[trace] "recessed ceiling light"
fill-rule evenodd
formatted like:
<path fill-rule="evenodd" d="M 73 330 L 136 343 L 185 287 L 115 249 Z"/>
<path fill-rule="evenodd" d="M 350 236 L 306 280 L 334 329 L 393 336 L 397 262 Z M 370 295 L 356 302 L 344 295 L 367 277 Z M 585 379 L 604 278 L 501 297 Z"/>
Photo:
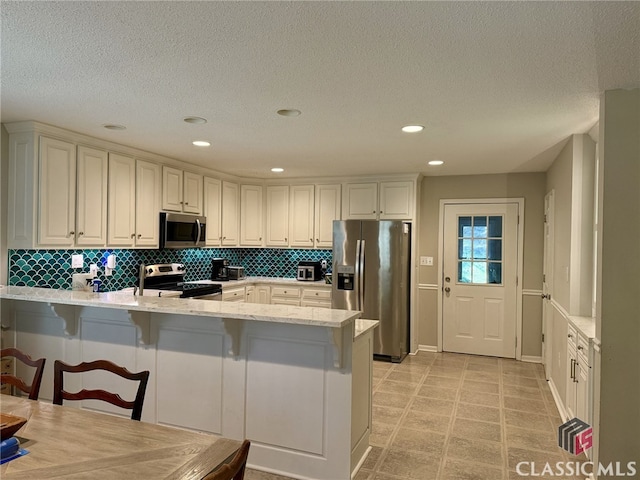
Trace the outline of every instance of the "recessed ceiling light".
<path fill-rule="evenodd" d="M 208 122 L 205 118 L 194 116 L 189 116 L 191 117 L 187 117 L 183 118 L 183 121 L 187 123 L 194 124 L 204 124 Z"/>
<path fill-rule="evenodd" d="M 277 111 L 277 114 L 282 115 L 280 116 L 295 117 L 301 115 L 301 111 L 296 109 L 282 109 Z"/>
<path fill-rule="evenodd" d="M 271 169 L 272 172 L 277 173 L 281 173 L 285 170 L 284 169 L 279 167 L 275 167 Z"/>
<path fill-rule="evenodd" d="M 211 145 L 210 142 L 206 141 L 193 141 L 192 144 L 199 147 L 208 147 Z"/>
<path fill-rule="evenodd" d="M 102 126 L 106 129 L 113 130 L 125 130 L 126 128 L 125 126 L 116 124 L 105 124 Z"/>
<path fill-rule="evenodd" d="M 424 130 L 424 126 L 418 125 L 408 125 L 402 127 L 402 131 L 406 133 L 415 133 L 420 132 Z"/>
<path fill-rule="evenodd" d="M 438 166 L 444 164 L 444 161 L 440 160 L 433 160 L 428 162 L 428 165 L 434 166 Z"/>

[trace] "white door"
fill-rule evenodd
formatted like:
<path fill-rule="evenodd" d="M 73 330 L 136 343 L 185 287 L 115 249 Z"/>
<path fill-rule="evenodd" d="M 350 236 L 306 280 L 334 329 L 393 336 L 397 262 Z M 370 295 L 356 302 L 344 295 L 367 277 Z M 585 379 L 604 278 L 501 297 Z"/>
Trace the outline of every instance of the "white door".
<path fill-rule="evenodd" d="M 443 350 L 454 352 L 514 358 L 516 353 L 517 291 L 517 273 L 518 243 L 517 238 L 518 204 L 478 204 L 446 205 L 444 209 L 443 290 Z"/>
<path fill-rule="evenodd" d="M 108 246 L 131 247 L 135 245 L 135 193 L 136 185 L 135 181 L 136 167 L 134 158 L 112 153 L 109 153 L 108 194 Z"/>
<path fill-rule="evenodd" d="M 545 376 L 548 380 L 551 375 L 552 361 L 551 354 L 552 350 L 551 345 L 551 321 L 553 317 L 552 305 L 550 301 L 553 289 L 554 255 L 553 251 L 554 239 L 554 191 L 550 191 L 545 197 L 544 249 L 543 256 L 543 305 L 542 310 L 543 314 L 542 325 L 543 338 L 542 347 L 542 353 L 545 371 Z"/>
<path fill-rule="evenodd" d="M 139 247 L 144 246 L 157 248 L 159 245 L 159 212 L 161 208 L 162 196 L 162 174 L 160 165 L 140 160 L 136 160 L 136 187 L 135 191 L 136 201 L 135 227 L 136 234 L 135 245 Z"/>
<path fill-rule="evenodd" d="M 221 221 L 222 215 L 222 211 L 221 190 L 222 184 L 220 180 L 208 177 L 204 177 L 204 214 L 206 218 L 206 246 L 217 246 L 221 244 L 222 238 L 222 225 Z"/>
<path fill-rule="evenodd" d="M 313 239 L 314 217 L 314 185 L 294 185 L 290 187 L 290 194 L 289 207 L 290 211 L 289 220 L 289 245 L 293 247 L 301 247 L 306 248 L 313 247 L 314 243 Z"/>
<path fill-rule="evenodd" d="M 263 243 L 263 230 L 262 226 L 263 210 L 263 191 L 262 186 L 256 185 L 241 185 L 240 216 L 240 244 L 250 246 L 261 246 Z"/>

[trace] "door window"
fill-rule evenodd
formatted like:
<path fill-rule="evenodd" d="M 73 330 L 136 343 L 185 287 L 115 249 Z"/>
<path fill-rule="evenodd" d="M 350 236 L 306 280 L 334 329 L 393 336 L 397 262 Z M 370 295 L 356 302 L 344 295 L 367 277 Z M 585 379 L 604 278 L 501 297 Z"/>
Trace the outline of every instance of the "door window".
<path fill-rule="evenodd" d="M 458 282 L 472 284 L 489 284 L 502 285 L 503 235 L 503 216 L 458 216 Z"/>

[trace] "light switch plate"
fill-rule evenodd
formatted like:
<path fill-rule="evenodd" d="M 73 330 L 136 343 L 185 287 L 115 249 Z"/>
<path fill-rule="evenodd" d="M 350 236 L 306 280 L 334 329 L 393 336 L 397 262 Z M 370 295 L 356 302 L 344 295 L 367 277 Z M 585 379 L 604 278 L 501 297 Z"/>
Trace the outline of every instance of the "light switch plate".
<path fill-rule="evenodd" d="M 420 259 L 420 265 L 423 266 L 433 266 L 433 257 L 427 256 L 421 256 Z"/>
<path fill-rule="evenodd" d="M 71 263 L 71 267 L 74 268 L 82 268 L 83 266 L 83 254 L 73 254 L 72 256 Z"/>

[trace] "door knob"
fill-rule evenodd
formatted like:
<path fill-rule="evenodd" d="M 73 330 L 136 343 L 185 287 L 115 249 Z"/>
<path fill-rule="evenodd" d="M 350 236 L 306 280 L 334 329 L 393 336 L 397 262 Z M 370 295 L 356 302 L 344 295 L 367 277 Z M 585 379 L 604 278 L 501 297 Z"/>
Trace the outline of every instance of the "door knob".
<path fill-rule="evenodd" d="M 450 293 L 450 287 L 445 287 L 444 290 L 446 293 Z"/>
<path fill-rule="evenodd" d="M 541 298 L 544 299 L 550 300 L 551 299 L 551 295 L 549 294 L 541 294 Z"/>
<path fill-rule="evenodd" d="M 450 282 L 450 277 L 445 277 L 445 281 L 448 282 Z"/>

